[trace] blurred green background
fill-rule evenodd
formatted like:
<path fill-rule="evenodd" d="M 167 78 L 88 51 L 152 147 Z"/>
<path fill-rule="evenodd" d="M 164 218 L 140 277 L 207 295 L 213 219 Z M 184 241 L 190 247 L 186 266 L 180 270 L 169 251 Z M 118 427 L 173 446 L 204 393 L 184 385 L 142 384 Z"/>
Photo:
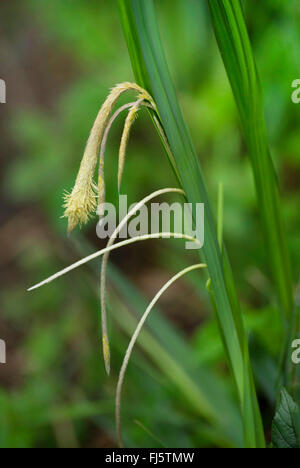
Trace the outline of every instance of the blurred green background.
<path fill-rule="evenodd" d="M 109 378 L 105 375 L 100 346 L 99 259 L 37 291 L 26 293 L 29 286 L 104 245 L 95 235 L 96 218 L 67 238 L 62 206 L 63 192 L 72 188 L 90 129 L 101 104 L 113 84 L 134 79 L 122 33 L 116 1 L 92 0 L 12 0 L 1 2 L 0 59 L 0 77 L 7 83 L 7 103 L 0 106 L 1 169 L 0 248 L 1 300 L 0 337 L 7 343 L 7 365 L 0 365 L 0 447 L 115 447 L 114 400 L 117 376 L 130 334 L 149 301 L 165 281 L 196 258 L 194 252 L 187 252 L 180 240 L 149 241 L 111 254 L 108 301 L 111 314 L 112 372 Z M 263 247 L 252 177 L 235 105 L 213 34 L 206 3 L 201 0 L 162 0 L 156 2 L 162 38 L 179 99 L 198 152 L 212 199 L 216 202 L 218 182 L 224 185 L 224 234 L 251 339 L 252 359 L 268 440 L 274 408 L 274 386 L 281 335 L 281 325 Z M 205 273 L 194 273 L 179 282 L 162 297 L 159 306 L 149 319 L 129 366 L 123 393 L 123 432 L 125 444 L 132 447 L 229 447 L 242 445 L 242 433 L 236 397 L 205 288 Z M 243 3 L 262 84 L 270 144 L 279 178 L 295 283 L 299 282 L 300 264 L 299 235 L 300 230 L 299 205 L 300 146 L 299 141 L 300 107 L 291 102 L 292 81 L 300 77 L 299 5 L 295 2 L 249 0 Z M 177 185 L 147 113 L 142 111 L 132 130 L 122 189 L 132 204 L 156 189 Z M 106 159 L 107 201 L 117 203 L 117 153 L 123 121 L 120 117 L 110 136 Z"/>

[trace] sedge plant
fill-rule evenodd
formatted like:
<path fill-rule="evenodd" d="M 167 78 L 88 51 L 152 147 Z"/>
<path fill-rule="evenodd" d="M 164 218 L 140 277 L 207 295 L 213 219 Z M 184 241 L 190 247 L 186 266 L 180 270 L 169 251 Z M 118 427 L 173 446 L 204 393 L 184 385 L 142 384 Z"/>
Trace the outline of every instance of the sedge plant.
<path fill-rule="evenodd" d="M 258 405 L 249 356 L 248 341 L 230 267 L 225 248 L 217 231 L 202 173 L 195 152 L 194 148 L 179 108 L 161 45 L 152 1 L 119 1 L 124 30 L 136 77 L 138 83 L 122 83 L 114 87 L 101 107 L 90 134 L 73 190 L 65 196 L 65 215 L 68 219 L 68 230 L 69 234 L 78 224 L 86 223 L 93 212 L 97 211 L 101 219 L 103 212 L 102 204 L 105 200 L 104 159 L 106 141 L 109 130 L 114 120 L 125 107 L 124 106 L 111 117 L 113 108 L 122 94 L 130 90 L 137 94 L 137 99 L 130 105 L 121 140 L 119 155 L 118 186 L 120 190 L 127 142 L 134 118 L 142 105 L 148 108 L 151 116 L 181 187 L 179 190 L 193 206 L 199 202 L 204 202 L 206 210 L 206 240 L 203 248 L 206 264 L 200 259 L 200 263 L 193 267 L 188 267 L 173 278 L 160 290 L 146 311 L 132 338 L 121 370 L 117 393 L 117 424 L 119 440 L 121 444 L 120 419 L 120 399 L 122 382 L 130 354 L 137 335 L 152 307 L 165 289 L 173 282 L 191 269 L 207 266 L 210 279 L 208 288 L 219 325 L 221 336 L 238 393 L 244 430 L 244 447 L 265 447 L 265 442 L 260 411 Z M 112 250 L 134 242 L 154 238 L 180 237 L 197 242 L 196 238 L 176 233 L 158 233 L 138 237 L 113 244 L 118 231 L 118 227 L 107 247 L 77 262 L 38 284 L 33 289 L 43 285 L 98 256 L 107 254 Z M 105 300 L 105 274 L 107 259 L 106 255 L 102 268 L 102 344 L 106 370 L 110 371 L 109 341 L 107 331 Z M 99 151 L 100 155 L 98 178 L 98 185 L 93 182 Z"/>
<path fill-rule="evenodd" d="M 114 231 L 106 247 L 80 260 L 29 289 L 39 287 L 99 256 L 103 256 L 100 279 L 102 330 L 102 344 L 106 372 L 110 373 L 110 347 L 107 329 L 106 294 L 106 275 L 108 258 L 111 251 L 138 241 L 173 237 L 198 242 L 196 237 L 172 232 L 162 232 L 140 236 L 116 243 L 117 237 L 125 223 L 144 205 L 155 197 L 171 192 L 179 193 L 193 206 L 200 202 L 205 203 L 205 242 L 198 263 L 187 267 L 171 278 L 157 293 L 141 317 L 129 343 L 120 372 L 116 395 L 116 423 L 119 446 L 122 446 L 121 427 L 121 394 L 124 377 L 134 345 L 148 316 L 161 295 L 177 280 L 190 271 L 206 268 L 208 273 L 207 289 L 218 324 L 219 331 L 238 396 L 243 427 L 243 446 L 249 448 L 265 448 L 265 441 L 261 413 L 259 407 L 249 353 L 248 338 L 229 260 L 223 240 L 223 187 L 219 186 L 219 199 L 216 223 L 204 178 L 193 144 L 181 112 L 170 76 L 159 34 L 153 0 L 119 0 L 119 9 L 128 50 L 137 83 L 121 83 L 113 88 L 101 108 L 91 131 L 72 193 L 65 195 L 65 215 L 68 219 L 69 234 L 76 226 L 87 222 L 92 213 L 97 213 L 100 219 L 104 216 L 103 205 L 105 198 L 104 156 L 109 132 L 116 118 L 124 111 L 128 111 L 120 142 L 118 172 L 118 188 L 120 193 L 128 141 L 133 122 L 142 108 L 147 109 L 160 138 L 178 182 L 178 187 L 158 190 L 144 198 L 133 208 Z M 287 345 L 296 330 L 297 312 L 294 306 L 292 281 L 283 223 L 280 212 L 279 196 L 276 177 L 267 142 L 261 94 L 252 51 L 239 0 L 217 1 L 208 1 L 216 35 L 240 114 L 252 165 L 261 214 L 262 222 L 273 278 L 282 312 L 286 337 L 282 360 L 284 364 Z M 135 100 L 114 110 L 120 96 L 127 91 L 135 92 Z M 93 181 L 99 154 L 98 184 Z M 210 419 L 216 418 L 213 409 L 205 415 Z M 290 377 L 286 375 L 285 384 Z"/>
<path fill-rule="evenodd" d="M 120 189 L 124 167 L 127 143 L 129 138 L 130 130 L 137 112 L 142 105 L 157 113 L 153 117 L 161 137 L 170 155 L 172 154 L 162 127 L 159 122 L 157 108 L 149 93 L 134 83 L 121 83 L 113 88 L 102 106 L 95 121 L 88 140 L 73 190 L 64 196 L 64 217 L 68 218 L 68 234 L 79 224 L 86 223 L 93 213 L 97 212 L 101 221 L 104 214 L 103 206 L 105 201 L 104 159 L 107 140 L 109 132 L 114 121 L 123 110 L 130 109 L 125 122 L 120 144 L 118 172 L 118 188 Z M 181 195 L 185 195 L 183 190 L 179 188 L 168 188 L 158 190 L 149 195 L 136 204 L 121 221 L 112 234 L 106 247 L 76 262 L 30 288 L 29 291 L 40 287 L 99 256 L 103 256 L 100 280 L 102 328 L 102 341 L 103 353 L 106 371 L 110 374 L 110 348 L 107 330 L 107 317 L 105 296 L 106 292 L 106 278 L 107 264 L 110 251 L 139 241 L 163 238 L 180 238 L 202 245 L 197 238 L 180 232 L 160 232 L 133 237 L 122 242 L 114 243 L 118 235 L 131 217 L 135 215 L 146 203 L 158 196 L 168 193 L 177 193 Z M 203 262 L 186 268 L 177 274 L 162 287 L 153 300 L 142 317 L 133 335 L 127 350 L 121 370 L 117 387 L 116 400 L 116 422 L 119 445 L 122 445 L 121 435 L 120 414 L 121 389 L 125 373 L 133 347 L 147 317 L 162 294 L 175 281 L 191 271 L 207 267 Z M 114 106 L 121 94 L 127 91 L 134 91 L 138 93 L 138 100 L 122 106 L 110 116 Z M 100 151 L 98 178 L 98 187 L 94 182 L 94 174 L 98 157 Z"/>

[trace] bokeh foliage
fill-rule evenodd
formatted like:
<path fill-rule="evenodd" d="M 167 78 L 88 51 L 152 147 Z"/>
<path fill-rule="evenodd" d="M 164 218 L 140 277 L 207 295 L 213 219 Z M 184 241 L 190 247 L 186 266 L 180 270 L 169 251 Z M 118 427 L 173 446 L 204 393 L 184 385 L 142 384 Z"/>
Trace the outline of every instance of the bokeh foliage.
<path fill-rule="evenodd" d="M 99 265 L 97 261 L 34 293 L 24 293 L 27 287 L 101 245 L 95 234 L 95 222 L 66 239 L 66 221 L 62 218 L 62 192 L 72 187 L 88 133 L 97 112 L 110 87 L 118 82 L 133 79 L 116 3 L 104 1 L 25 0 L 8 2 L 2 8 L 5 21 L 1 34 L 0 57 L 9 91 L 7 106 L 1 108 L 1 136 L 3 144 L 1 192 L 4 202 L 1 212 L 1 300 L 0 336 L 8 343 L 8 364 L 0 369 L 0 447 L 79 446 L 114 446 L 114 398 L 117 373 L 136 315 L 142 313 L 147 302 L 167 278 L 194 259 L 193 253 L 186 254 L 180 241 L 154 241 L 113 254 L 110 281 L 109 303 L 114 319 L 111 327 L 113 371 L 109 379 L 105 376 L 100 350 L 98 285 Z M 156 1 L 162 38 L 181 106 L 195 143 L 211 198 L 216 201 L 218 182 L 224 185 L 224 234 L 252 345 L 252 357 L 267 436 L 270 430 L 270 419 L 274 409 L 276 366 L 282 337 L 280 317 L 272 291 L 259 222 L 252 176 L 238 116 L 223 65 L 218 52 L 205 2 L 185 2 L 181 0 Z M 242 444 L 236 396 L 231 383 L 215 321 L 211 313 L 204 280 L 192 274 L 169 292 L 142 335 L 129 367 L 124 389 L 124 434 L 128 446 L 160 446 L 134 420 L 138 420 L 169 447 L 229 446 Z M 298 284 L 300 259 L 299 242 L 300 163 L 299 140 L 300 107 L 290 102 L 291 84 L 300 74 L 299 13 L 296 3 L 268 0 L 264 2 L 245 1 L 245 12 L 261 80 L 270 146 L 278 174 L 293 269 L 294 283 Z M 122 190 L 133 203 L 155 189 L 176 184 L 148 115 L 142 111 L 132 131 Z M 107 199 L 113 203 L 117 200 L 116 158 L 122 122 L 120 118 L 111 134 L 106 161 Z M 210 406 L 224 417 L 217 421 L 206 410 Z M 169 375 L 169 358 L 177 364 L 176 371 Z M 198 396 L 204 394 L 203 405 L 193 395 L 194 385 Z"/>

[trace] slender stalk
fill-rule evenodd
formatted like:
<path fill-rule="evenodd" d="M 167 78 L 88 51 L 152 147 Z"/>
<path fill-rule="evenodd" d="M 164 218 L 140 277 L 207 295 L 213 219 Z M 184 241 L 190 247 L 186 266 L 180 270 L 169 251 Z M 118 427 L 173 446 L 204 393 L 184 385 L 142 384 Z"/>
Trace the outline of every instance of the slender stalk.
<path fill-rule="evenodd" d="M 134 103 L 133 101 L 129 103 L 125 104 L 116 110 L 108 122 L 104 132 L 100 148 L 99 167 L 98 174 L 99 172 L 99 177 L 102 182 L 100 189 L 99 187 L 98 195 L 99 199 L 103 202 L 106 198 L 105 187 L 104 166 L 105 158 L 105 152 L 109 133 L 114 122 L 117 118 L 121 112 L 131 107 Z M 104 205 L 100 204 L 98 206 L 97 213 L 100 218 L 104 215 Z"/>
<path fill-rule="evenodd" d="M 126 119 L 121 139 L 119 151 L 118 174 L 118 191 L 120 194 L 121 183 L 124 169 L 126 152 L 128 142 L 131 128 L 132 126 L 138 111 L 143 101 L 142 99 L 138 99 L 131 107 L 126 118 Z"/>
<path fill-rule="evenodd" d="M 108 122 L 104 132 L 103 137 L 101 142 L 99 162 L 99 179 L 102 181 L 98 190 L 98 196 L 99 200 L 97 213 L 100 217 L 103 216 L 103 207 L 102 203 L 105 199 L 105 184 L 104 169 L 105 153 L 107 142 L 108 136 L 111 129 L 112 125 L 121 112 L 127 109 L 133 109 L 138 103 L 138 107 L 142 106 L 155 110 L 153 106 L 148 102 L 142 100 L 144 99 L 139 99 L 139 100 L 122 105 L 119 109 L 116 110 Z M 120 147 L 119 166 L 118 187 L 120 192 L 120 184 L 123 170 L 124 162 L 125 152 L 127 140 L 123 144 L 122 152 Z M 128 140 L 129 133 L 127 131 L 127 138 Z M 123 133 L 124 136 L 124 130 Z"/>
<path fill-rule="evenodd" d="M 153 239 L 167 239 L 171 238 L 184 239 L 188 241 L 194 242 L 199 244 L 199 247 L 201 247 L 201 243 L 195 238 L 191 236 L 180 233 L 168 232 L 157 232 L 159 233 L 154 233 L 135 237 L 122 241 L 118 243 L 102 249 L 94 253 L 89 255 L 58 272 L 52 275 L 46 279 L 31 287 L 26 290 L 31 291 L 51 282 L 59 277 L 64 275 L 82 265 L 106 253 L 124 246 L 126 246 L 136 242 Z"/>
<path fill-rule="evenodd" d="M 157 293 L 150 303 L 140 320 L 131 338 L 130 342 L 126 351 L 119 375 L 116 394 L 116 422 L 118 443 L 121 448 L 123 446 L 121 432 L 121 419 L 120 415 L 121 409 L 121 397 L 122 387 L 126 371 L 131 355 L 134 346 L 140 332 L 148 316 L 157 302 L 165 291 L 176 281 L 183 276 L 191 271 L 198 269 L 204 268 L 207 266 L 204 264 L 197 264 L 186 268 L 178 273 L 169 280 L 164 285 Z"/>
<path fill-rule="evenodd" d="M 109 342 L 107 328 L 106 295 L 106 277 L 107 265 L 109 257 L 109 251 L 107 251 L 103 256 L 101 268 L 100 283 L 101 316 L 102 330 L 102 335 L 103 351 L 106 371 L 108 375 L 110 372 L 110 359 Z M 166 193 L 178 193 L 184 195 L 184 193 L 181 189 L 173 188 L 167 188 L 165 189 L 161 189 L 154 192 L 143 199 L 134 206 L 121 221 L 112 234 L 109 239 L 107 244 L 107 248 L 113 245 L 118 235 L 131 217 L 143 206 L 151 200 L 156 197 L 162 195 Z"/>

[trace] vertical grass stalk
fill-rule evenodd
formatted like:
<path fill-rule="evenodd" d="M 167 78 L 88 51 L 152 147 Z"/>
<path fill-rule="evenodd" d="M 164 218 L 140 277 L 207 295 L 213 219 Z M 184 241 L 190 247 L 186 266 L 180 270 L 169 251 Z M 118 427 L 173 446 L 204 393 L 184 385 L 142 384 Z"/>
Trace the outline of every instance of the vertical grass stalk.
<path fill-rule="evenodd" d="M 216 312 L 224 345 L 237 388 L 239 397 L 244 426 L 244 439 L 246 447 L 264 447 L 265 443 L 260 412 L 259 413 L 248 352 L 248 341 L 243 325 L 241 312 L 235 289 L 231 271 L 224 248 L 224 261 L 219 247 L 214 218 L 211 209 L 204 180 L 193 144 L 181 113 L 168 69 L 160 39 L 152 0 L 119 0 L 119 4 L 123 28 L 135 76 L 138 83 L 150 92 L 157 106 L 160 122 L 166 135 L 175 162 L 179 180 L 190 204 L 194 205 L 200 202 L 205 203 L 205 241 L 203 249 L 210 277 Z"/>
<path fill-rule="evenodd" d="M 268 145 L 261 89 L 255 62 L 241 5 L 240 0 L 208 0 L 213 25 L 216 37 L 239 112 L 252 167 L 266 250 L 275 288 L 282 313 L 286 336 L 283 347 L 282 358 L 283 364 L 291 339 L 296 336 L 297 313 L 295 309 L 293 295 L 293 284 L 285 230 L 282 217 L 277 179 Z M 289 372 L 286 372 L 284 383 L 289 386 Z"/>
<path fill-rule="evenodd" d="M 290 264 L 285 233 L 283 226 L 277 180 L 273 164 L 268 147 L 261 90 L 255 63 L 247 30 L 241 6 L 240 0 L 229 0 L 225 2 L 220 0 L 208 0 L 215 32 L 219 47 L 233 92 L 239 112 L 251 161 L 265 241 L 270 265 L 280 304 L 287 320 L 291 318 L 293 306 L 293 293 Z"/>

